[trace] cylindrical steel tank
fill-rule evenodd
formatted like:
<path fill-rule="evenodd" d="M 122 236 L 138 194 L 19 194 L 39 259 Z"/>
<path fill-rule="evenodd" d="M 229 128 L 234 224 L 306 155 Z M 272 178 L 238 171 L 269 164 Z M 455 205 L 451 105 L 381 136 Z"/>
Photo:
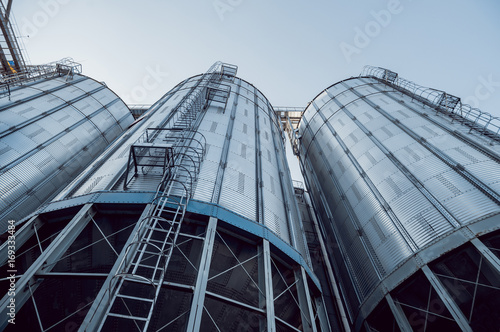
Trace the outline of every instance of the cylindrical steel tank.
<path fill-rule="evenodd" d="M 124 102 L 103 84 L 83 75 L 76 74 L 69 78 L 54 71 L 53 75 L 9 87 L 11 94 L 5 94 L 0 100 L 0 230 L 5 231 L 8 220 L 19 221 L 59 192 L 133 122 L 133 117 Z"/>
<path fill-rule="evenodd" d="M 36 212 L 33 224 L 25 226 L 17 232 L 28 242 L 18 244 L 26 247 L 25 253 L 16 259 L 24 275 L 16 284 L 22 290 L 30 275 L 36 279 L 43 274 L 44 280 L 16 297 L 16 304 L 29 303 L 33 287 L 38 310 L 43 326 L 72 324 L 86 330 L 154 330 L 197 331 L 213 329 L 223 331 L 330 330 L 321 295 L 321 285 L 312 270 L 289 170 L 285 159 L 284 140 L 280 122 L 265 96 L 249 83 L 235 76 L 236 66 L 217 63 L 207 73 L 190 78 L 180 83 L 157 102 L 126 132 L 114 142 L 44 208 Z M 30 305 L 24 305 L 18 314 L 24 324 L 37 324 L 37 314 Z M 50 247 L 41 253 L 33 242 L 37 231 L 42 245 L 50 241 Z M 83 315 L 70 315 L 79 301 L 88 307 Z M 70 299 L 61 292 L 66 287 L 76 288 Z M 48 267 L 40 271 L 40 264 L 48 259 Z M 51 280 L 62 272 L 68 278 Z M 88 287 L 77 287 L 83 279 Z M 54 309 L 56 302 L 61 309 Z"/>
<path fill-rule="evenodd" d="M 498 325 L 498 320 L 492 323 L 479 314 L 472 315 L 471 307 L 478 299 L 455 296 L 453 288 L 448 289 L 435 263 L 453 249 L 472 243 L 472 250 L 484 259 L 483 265 L 494 264 L 488 279 L 495 286 L 498 282 L 498 259 L 476 237 L 500 228 L 500 177 L 498 136 L 480 121 L 464 117 L 466 108 L 458 98 L 437 90 L 424 88 L 400 78 L 396 73 L 379 68 L 369 68 L 369 74 L 339 82 L 322 91 L 307 107 L 300 122 L 298 134 L 300 160 L 306 182 L 329 244 L 329 252 L 341 285 L 350 318 L 356 330 L 369 328 L 384 330 L 398 325 L 400 329 L 437 328 L 456 328 L 469 329 L 480 321 L 490 327 Z M 421 293 L 430 301 L 420 304 L 414 297 L 398 295 L 402 287 L 411 285 L 424 274 Z M 439 303 L 441 312 L 432 312 L 429 302 Z M 459 280 L 458 267 L 448 272 Z M 493 307 L 495 302 L 483 299 L 482 305 Z M 481 266 L 479 258 L 474 264 Z M 477 277 L 477 271 L 470 273 Z"/>
<path fill-rule="evenodd" d="M 206 138 L 206 154 L 202 163 L 197 184 L 194 190 L 193 198 L 200 201 L 214 203 L 263 224 L 306 256 L 303 236 L 300 231 L 292 186 L 284 152 L 281 125 L 268 100 L 255 87 L 237 77 L 234 82 L 223 82 L 231 88 L 231 94 L 225 103 L 215 103 L 202 114 L 203 118 L 197 130 Z M 123 190 L 124 173 L 127 165 L 130 147 L 146 129 L 161 126 L 169 127 L 176 119 L 175 114 L 169 113 L 198 82 L 201 76 L 196 76 L 181 83 L 168 93 L 150 109 L 143 120 L 116 142 L 68 187 L 58 195 L 57 199 L 63 199 L 105 190 Z M 158 181 L 156 177 L 140 176 L 126 188 L 130 191 L 145 190 L 155 191 Z"/>

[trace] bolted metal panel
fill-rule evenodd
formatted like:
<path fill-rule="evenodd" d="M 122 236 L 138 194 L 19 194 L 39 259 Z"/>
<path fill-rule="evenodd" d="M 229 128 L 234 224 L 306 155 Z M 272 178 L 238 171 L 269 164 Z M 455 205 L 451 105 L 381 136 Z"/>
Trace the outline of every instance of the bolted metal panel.
<path fill-rule="evenodd" d="M 210 326 L 219 330 L 253 329 L 263 331 L 276 331 L 277 327 L 313 331 L 322 307 L 320 286 L 312 270 L 284 150 L 282 130 L 279 120 L 266 98 L 252 85 L 234 76 L 236 67 L 217 63 L 207 73 L 183 81 L 153 105 L 146 114 L 100 154 L 88 149 L 78 149 L 96 159 L 56 196 L 45 210 L 40 209 L 22 230 L 22 238 L 35 254 L 35 262 L 24 278 L 37 280 L 34 297 L 24 288 L 26 305 L 19 307 L 18 318 L 28 325 L 62 328 L 67 322 L 86 330 L 130 329 L 159 330 L 201 330 Z M 77 89 L 89 91 L 89 99 L 75 100 L 82 108 L 74 118 L 78 121 L 89 118 L 91 122 L 83 122 L 67 134 L 50 133 L 51 145 L 33 153 L 33 162 L 45 173 L 54 165 L 58 165 L 67 154 L 74 154 L 79 144 L 105 146 L 116 127 L 123 124 L 115 109 L 115 98 L 107 98 L 95 84 L 80 83 Z M 53 307 L 65 286 L 82 285 L 75 301 L 85 300 L 85 310 L 74 319 L 63 319 L 76 316 L 73 308 L 57 306 L 56 313 L 48 318 L 48 309 Z M 33 174 L 15 174 L 11 178 L 2 177 L 6 187 L 24 190 L 23 185 Z M 52 244 L 47 253 L 43 250 L 51 229 L 61 219 L 53 237 L 59 242 Z M 40 184 L 37 188 L 63 187 L 62 178 Z M 63 123 L 72 117 L 54 112 L 53 122 Z M 46 261 L 57 263 L 53 270 L 39 271 Z M 32 127 L 26 135 L 43 136 L 41 128 Z M 71 159 L 67 165 L 78 164 L 79 159 Z M 37 296 L 50 292 L 55 296 Z"/>
<path fill-rule="evenodd" d="M 464 125 L 465 120 L 451 121 L 438 114 L 445 107 L 458 107 L 460 100 L 453 96 L 438 94 L 434 103 L 415 100 L 415 96 L 393 87 L 400 79 L 394 72 L 386 71 L 382 80 L 372 77 L 353 78 L 338 83 L 321 92 L 307 107 L 299 124 L 299 155 L 304 176 L 313 200 L 330 240 L 338 246 L 339 253 L 331 252 L 351 314 L 364 316 L 359 307 L 364 300 L 371 299 L 387 292 L 381 285 L 388 276 L 397 272 L 403 278 L 405 274 L 398 270 L 401 265 L 430 245 L 463 227 L 500 213 L 498 190 L 499 167 L 498 146 L 489 146 L 488 134 L 482 137 Z M 453 241 L 448 241 L 449 248 L 441 248 L 443 253 L 454 248 Z M 349 290 L 352 284 L 358 298 Z"/>
<path fill-rule="evenodd" d="M 1 115 L 0 126 L 0 145 L 2 154 L 0 165 L 1 201 L 11 203 L 0 210 L 0 228 L 5 230 L 5 224 L 8 219 L 20 220 L 56 194 L 114 139 L 132 122 L 132 117 L 124 103 L 111 91 L 101 84 L 85 76 L 75 75 L 72 80 L 67 81 L 63 78 L 55 77 L 17 87 L 10 96 L 10 102 L 4 97 L 0 103 Z M 18 183 L 16 191 L 11 185 Z M 108 111 L 107 106 L 112 107 L 112 113 Z"/>

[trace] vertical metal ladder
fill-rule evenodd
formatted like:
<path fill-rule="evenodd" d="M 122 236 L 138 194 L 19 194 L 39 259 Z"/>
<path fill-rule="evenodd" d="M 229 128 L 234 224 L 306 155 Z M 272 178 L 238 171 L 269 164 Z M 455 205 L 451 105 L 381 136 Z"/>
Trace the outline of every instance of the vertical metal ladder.
<path fill-rule="evenodd" d="M 137 159 L 133 150 L 138 148 L 145 152 L 142 167 L 161 167 L 163 173 L 155 194 L 146 214 L 128 246 L 108 287 L 109 303 L 99 329 L 108 328 L 107 323 L 112 325 L 114 320 L 123 320 L 129 324 L 134 324 L 139 331 L 146 331 L 149 327 L 165 276 L 169 264 L 180 232 L 189 200 L 192 196 L 205 151 L 206 141 L 203 135 L 196 130 L 199 115 L 207 105 L 208 86 L 212 88 L 224 77 L 229 78 L 221 63 L 216 63 L 200 80 L 200 84 L 181 100 L 175 110 L 180 114 L 170 128 L 149 128 L 139 140 L 132 145 L 127 172 L 128 173 L 133 162 L 137 171 Z M 229 71 L 234 77 L 235 71 Z M 128 184 L 126 177 L 124 185 Z"/>

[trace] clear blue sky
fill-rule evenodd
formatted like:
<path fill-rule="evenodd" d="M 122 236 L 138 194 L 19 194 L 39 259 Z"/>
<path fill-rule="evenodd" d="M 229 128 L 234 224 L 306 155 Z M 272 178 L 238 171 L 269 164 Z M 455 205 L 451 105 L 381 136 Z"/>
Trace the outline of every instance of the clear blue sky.
<path fill-rule="evenodd" d="M 356 1 L 254 0 L 148 0 L 141 1 L 120 0 L 14 0 L 13 12 L 32 64 L 46 63 L 65 57 L 72 57 L 83 65 L 84 74 L 104 82 L 128 103 L 153 103 L 182 79 L 205 71 L 216 59 L 239 65 L 239 76 L 252 83 L 266 95 L 274 106 L 304 106 L 326 87 L 345 78 L 358 75 L 366 64 L 385 67 L 397 72 L 403 77 L 423 85 L 447 91 L 496 116 L 500 116 L 500 2 L 496 0 L 360 0 Z"/>
<path fill-rule="evenodd" d="M 43 63 L 69 56 L 83 64 L 84 73 L 106 83 L 128 102 L 152 103 L 182 79 L 204 71 L 216 60 L 237 64 L 240 76 L 254 84 L 265 93 L 273 105 L 303 106 L 323 89 L 341 79 L 358 75 L 365 64 L 386 67 L 415 82 L 440 89 L 478 103 L 481 109 L 500 116 L 500 2 L 495 0 L 414 0 L 316 1 L 294 0 L 149 0 L 141 1 L 119 0 L 52 0 L 14 1 L 13 11 L 22 35 L 30 34 L 29 38 L 22 38 L 33 64 Z M 482 77 L 497 83 L 476 93 Z M 156 78 L 144 79 L 152 72 L 159 72 Z M 148 88 L 145 95 L 140 86 Z"/>

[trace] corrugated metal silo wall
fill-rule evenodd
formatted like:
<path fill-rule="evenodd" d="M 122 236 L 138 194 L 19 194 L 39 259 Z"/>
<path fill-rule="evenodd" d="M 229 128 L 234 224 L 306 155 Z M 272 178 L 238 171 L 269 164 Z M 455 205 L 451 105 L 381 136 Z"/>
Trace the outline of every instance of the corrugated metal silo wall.
<path fill-rule="evenodd" d="M 262 223 L 284 240 L 296 248 L 308 262 L 309 260 L 293 194 L 293 188 L 285 154 L 280 123 L 267 99 L 252 85 L 236 77 L 235 82 L 224 82 L 231 86 L 231 93 L 226 103 L 211 102 L 210 106 L 201 114 L 202 118 L 198 131 L 205 136 L 207 145 L 193 199 L 218 204 L 247 218 Z M 198 81 L 201 76 L 197 76 L 182 82 L 153 105 L 142 122 L 134 127 L 115 143 L 55 199 L 77 196 L 104 190 L 123 190 L 123 179 L 129 156 L 130 146 L 149 128 L 172 126 L 175 115 L 171 112 Z M 126 190 L 133 191 L 155 191 L 159 178 L 139 175 Z"/>
<path fill-rule="evenodd" d="M 498 193 L 500 189 L 500 169 L 498 162 L 466 142 L 453 136 L 453 130 L 464 130 L 459 123 L 452 124 L 436 115 L 435 110 L 420 103 L 413 103 L 411 98 L 372 78 L 348 79 L 333 85 L 316 97 L 306 110 L 300 124 L 300 158 L 310 192 L 320 215 L 334 243 L 330 248 L 336 270 L 340 278 L 351 315 L 356 316 L 359 306 L 384 278 L 395 271 L 407 259 L 434 241 L 464 226 L 500 213 L 499 204 L 484 192 L 483 185 Z M 451 249 L 443 247 L 443 253 Z"/>
<path fill-rule="evenodd" d="M 0 230 L 6 229 L 7 221 L 13 219 L 17 221 L 22 219 L 60 191 L 117 137 L 133 122 L 132 115 L 123 101 L 104 85 L 86 76 L 76 75 L 70 80 L 59 77 L 38 80 L 12 89 L 11 97 L 4 96 L 0 102 Z"/>

